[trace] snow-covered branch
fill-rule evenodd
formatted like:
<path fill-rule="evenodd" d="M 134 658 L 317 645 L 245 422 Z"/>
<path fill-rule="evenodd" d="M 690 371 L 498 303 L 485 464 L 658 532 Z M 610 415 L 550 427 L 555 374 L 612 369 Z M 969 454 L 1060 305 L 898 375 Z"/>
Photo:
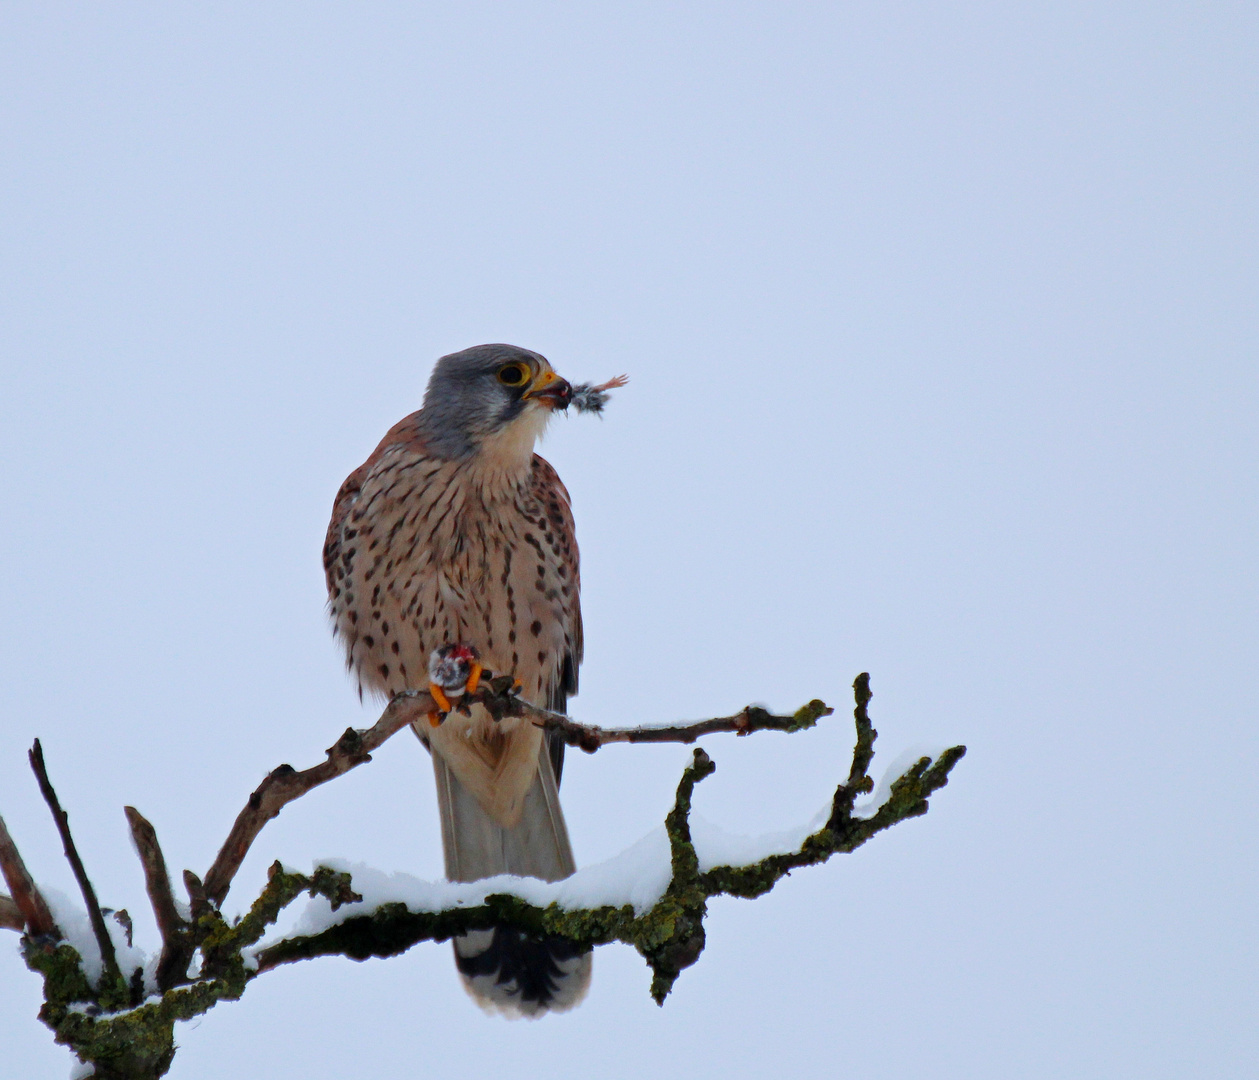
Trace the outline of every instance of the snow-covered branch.
<path fill-rule="evenodd" d="M 300 795 L 365 762 L 383 741 L 437 707 L 430 694 L 410 692 L 394 698 L 372 729 L 346 731 L 319 765 L 301 772 L 284 765 L 269 775 L 244 807 L 205 881 L 185 870 L 190 905 L 185 915 L 175 900 L 154 828 L 133 808 L 126 809 L 162 937 L 161 955 L 150 961 L 130 947 L 109 969 L 115 945 L 97 907 L 93 936 L 55 924 L 0 821 L 0 862 L 14 899 L 0 896 L 0 925 L 25 930 L 21 943 L 28 966 L 45 977 L 45 1001 L 40 1018 L 102 1079 L 146 1080 L 164 1075 L 174 1055 L 173 1023 L 203 1014 L 222 1000 L 238 999 L 252 980 L 281 965 L 334 954 L 357 960 L 395 955 L 417 944 L 503 925 L 538 937 L 563 938 L 579 951 L 619 941 L 636 947 L 652 971 L 651 994 L 662 1005 L 680 972 L 697 961 L 704 947 L 707 901 L 716 895 L 759 896 L 795 868 L 822 863 L 838 852 L 850 852 L 884 829 L 927 811 L 929 796 L 944 785 L 964 746 L 919 756 L 886 782 L 869 806 L 856 803 L 875 789 L 869 771 L 876 734 L 868 718 L 869 678 L 863 674 L 854 682 L 856 737 L 850 769 L 833 794 L 823 821 L 791 841 L 762 851 L 736 844 L 738 854 L 720 862 L 693 835 L 691 804 L 694 787 L 717 769 L 709 755 L 698 747 L 682 776 L 663 828 L 619 859 L 552 884 L 508 877 L 463 884 L 382 883 L 382 876 L 356 867 L 318 866 L 310 876 L 273 864 L 267 884 L 244 916 L 230 921 L 219 909 L 245 854 L 268 820 Z M 690 742 L 710 732 L 801 731 L 833 711 L 818 700 L 785 717 L 752 706 L 733 716 L 662 728 L 598 729 L 528 705 L 512 692 L 511 679 L 490 679 L 474 698 L 497 716 L 526 716 L 591 753 L 609 742 Z M 264 941 L 282 911 L 304 894 L 312 898 L 295 932 Z M 50 800 L 69 855 L 73 848 L 66 818 L 54 796 Z M 47 795 L 51 790 L 40 754 L 36 770 Z M 106 964 L 84 965 L 93 951 Z M 83 894 L 95 905 L 89 882 Z"/>

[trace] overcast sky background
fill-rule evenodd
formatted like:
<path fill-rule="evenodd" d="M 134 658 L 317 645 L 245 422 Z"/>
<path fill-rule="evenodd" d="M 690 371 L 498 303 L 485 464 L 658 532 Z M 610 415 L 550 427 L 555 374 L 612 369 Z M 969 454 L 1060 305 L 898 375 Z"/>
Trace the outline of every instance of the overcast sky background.
<path fill-rule="evenodd" d="M 837 715 L 807 735 L 705 740 L 719 770 L 697 795 L 698 812 L 736 832 L 765 833 L 810 818 L 848 767 L 852 677 L 872 672 L 880 768 L 908 745 L 965 742 L 970 751 L 926 816 L 785 882 L 763 900 L 713 902 L 706 951 L 658 1010 L 642 959 L 621 945 L 598 950 L 591 996 L 579 1011 L 531 1024 L 485 1018 L 459 989 L 448 946 L 422 946 L 391 962 L 318 961 L 271 974 L 178 1034 L 173 1080 L 272 1075 L 675 1077 L 1165 1078 L 1254 1076 L 1256 1024 L 1257 405 L 1256 217 L 1259 11 L 1247 3 L 882 3 L 5 5 L 0 12 L 0 606 L 0 809 L 40 881 L 74 892 L 24 754 L 38 735 L 104 904 L 131 909 L 142 941 L 157 940 L 121 808 L 131 802 L 154 822 L 173 868 L 206 869 L 249 790 L 277 763 L 314 764 L 341 729 L 375 719 L 357 700 L 328 629 L 319 550 L 335 490 L 393 422 L 417 407 L 433 359 L 477 342 L 508 341 L 541 351 L 574 382 L 630 373 L 604 418 L 559 419 L 543 448 L 572 492 L 582 552 L 587 651 L 575 716 L 606 725 L 718 715 L 755 699 L 786 710 L 820 695 Z M 436 878 L 442 865 L 430 767 L 416 741 L 399 736 L 367 766 L 293 805 L 261 836 L 227 903 L 247 903 L 274 858 L 302 868 L 329 854 Z M 661 822 L 690 749 L 673 745 L 570 756 L 562 795 L 580 864 L 612 856 Z M 41 995 L 9 937 L 0 940 L 0 1078 L 63 1077 L 72 1061 L 34 1018 Z"/>

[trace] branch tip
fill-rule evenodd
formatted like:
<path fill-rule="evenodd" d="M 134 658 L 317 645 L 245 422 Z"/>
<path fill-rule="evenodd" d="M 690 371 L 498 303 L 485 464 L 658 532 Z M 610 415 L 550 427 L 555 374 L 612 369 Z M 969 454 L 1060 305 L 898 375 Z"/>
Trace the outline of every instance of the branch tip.
<path fill-rule="evenodd" d="M 185 890 L 189 898 L 192 919 L 195 922 L 212 909 L 206 889 L 200 878 L 193 871 L 185 869 L 182 875 Z"/>
<path fill-rule="evenodd" d="M 35 739 L 28 758 L 62 841 L 64 854 L 71 867 L 86 905 L 90 923 L 101 954 L 103 998 L 117 999 L 117 995 L 123 995 L 119 1004 L 129 999 L 129 988 L 119 969 L 113 944 L 97 896 L 76 848 L 69 826 L 68 815 L 61 805 L 49 778 L 40 740 Z"/>
<path fill-rule="evenodd" d="M 124 810 L 144 873 L 146 889 L 162 941 L 162 949 L 156 973 L 157 985 L 163 992 L 183 980 L 190 960 L 195 949 L 188 932 L 189 926 L 178 910 L 165 860 L 153 826 L 134 807 L 128 806 Z"/>

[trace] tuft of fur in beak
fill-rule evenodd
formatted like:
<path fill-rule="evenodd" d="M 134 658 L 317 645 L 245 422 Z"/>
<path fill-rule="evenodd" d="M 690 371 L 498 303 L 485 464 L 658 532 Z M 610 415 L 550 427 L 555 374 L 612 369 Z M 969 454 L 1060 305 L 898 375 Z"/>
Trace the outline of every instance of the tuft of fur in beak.
<path fill-rule="evenodd" d="M 629 376 L 621 375 L 597 386 L 587 383 L 580 384 L 571 388 L 571 399 L 568 404 L 579 412 L 586 412 L 601 414 L 609 398 L 609 391 L 626 385 Z"/>

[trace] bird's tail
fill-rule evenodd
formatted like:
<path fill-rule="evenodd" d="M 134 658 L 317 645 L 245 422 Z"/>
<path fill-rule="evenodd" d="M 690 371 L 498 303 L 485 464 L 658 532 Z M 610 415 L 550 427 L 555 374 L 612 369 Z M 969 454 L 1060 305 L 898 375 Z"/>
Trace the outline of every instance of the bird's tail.
<path fill-rule="evenodd" d="M 458 778 L 439 752 L 433 755 L 447 877 L 453 881 L 472 881 L 498 874 L 530 876 L 553 882 L 573 874 L 575 867 L 551 761 L 544 744 L 538 756 L 538 773 L 525 798 L 518 825 L 507 829 L 493 819 Z M 510 1016 L 537 1017 L 548 1011 L 564 1011 L 578 1004 L 588 989 L 591 976 L 591 955 L 561 937 L 531 935 L 504 925 L 454 938 L 455 963 L 467 990 L 483 1008 Z"/>

